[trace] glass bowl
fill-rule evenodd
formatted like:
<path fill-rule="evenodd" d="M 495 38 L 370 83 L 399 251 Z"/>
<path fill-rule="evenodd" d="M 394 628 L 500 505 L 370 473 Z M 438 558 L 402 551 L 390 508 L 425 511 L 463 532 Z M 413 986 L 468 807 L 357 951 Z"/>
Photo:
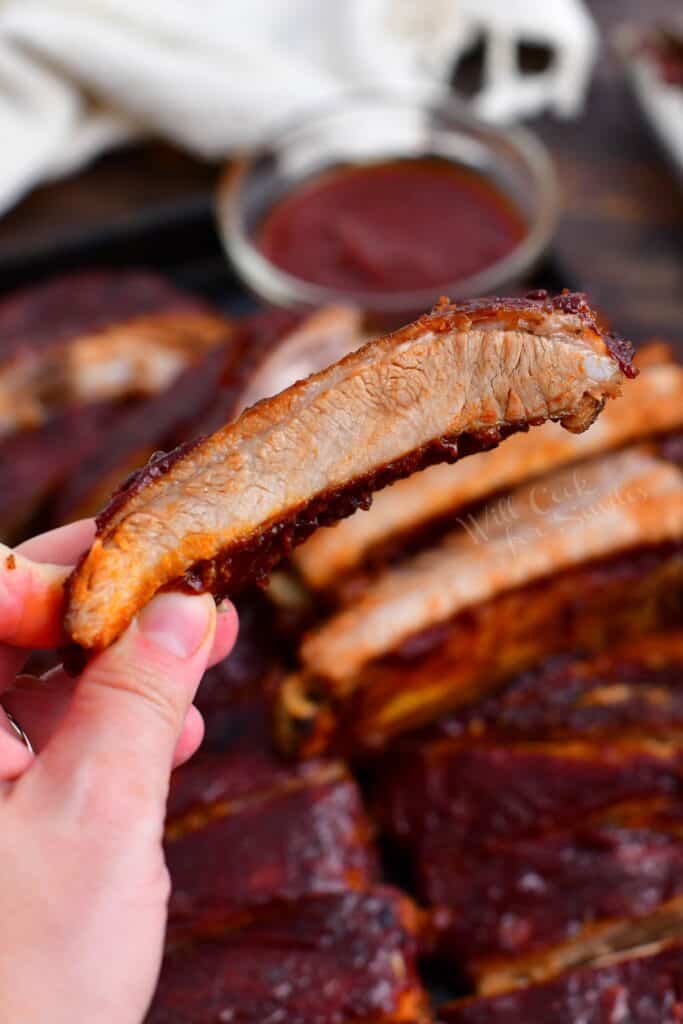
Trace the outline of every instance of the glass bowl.
<path fill-rule="evenodd" d="M 368 95 L 353 95 L 328 108 L 316 110 L 274 131 L 258 150 L 229 164 L 219 182 L 216 208 L 219 230 L 227 255 L 246 285 L 268 303 L 291 308 L 311 308 L 333 303 L 356 305 L 371 317 L 388 322 L 405 320 L 430 308 L 441 294 L 455 300 L 500 292 L 526 279 L 550 243 L 557 219 L 558 193 L 553 165 L 547 151 L 534 135 L 520 128 L 506 129 L 489 125 L 473 117 L 453 98 L 429 103 Z M 381 292 L 338 289 L 297 278 L 270 261 L 257 246 L 255 236 L 268 211 L 291 190 L 323 172 L 336 168 L 421 157 L 439 157 L 486 177 L 516 208 L 525 223 L 525 235 L 505 256 L 473 275 L 415 291 Z"/>

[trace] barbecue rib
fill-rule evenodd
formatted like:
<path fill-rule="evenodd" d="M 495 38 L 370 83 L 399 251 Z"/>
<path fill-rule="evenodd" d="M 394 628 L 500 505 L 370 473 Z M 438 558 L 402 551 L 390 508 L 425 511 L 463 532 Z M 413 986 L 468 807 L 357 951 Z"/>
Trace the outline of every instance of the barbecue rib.
<path fill-rule="evenodd" d="M 628 739 L 609 745 L 597 740 L 593 742 L 499 743 L 468 740 L 435 740 L 428 743 L 400 744 L 383 765 L 375 798 L 376 812 L 386 833 L 402 846 L 417 853 L 420 844 L 429 834 L 448 836 L 448 847 L 466 852 L 475 845 L 494 844 L 565 826 L 613 805 L 662 797 L 678 797 L 681 793 L 681 742 Z"/>
<path fill-rule="evenodd" d="M 265 790 L 253 790 L 234 800 L 220 798 L 191 809 L 184 816 L 167 819 L 165 853 L 172 883 L 169 911 L 169 938 L 173 944 L 182 936 L 233 926 L 253 917 L 274 903 L 327 892 L 367 888 L 375 877 L 377 868 L 358 788 L 342 764 L 327 761 L 303 777 L 292 776 Z"/>
<path fill-rule="evenodd" d="M 575 436 L 550 423 L 528 434 L 518 434 L 494 452 L 477 455 L 459 464 L 434 466 L 386 488 L 374 501 L 370 510 L 361 510 L 331 528 L 318 531 L 293 553 L 293 562 L 307 585 L 315 589 L 338 589 L 340 578 L 369 562 L 380 561 L 431 534 L 455 520 L 468 506 L 554 469 L 642 440 L 672 433 L 683 428 L 683 366 L 675 364 L 661 345 L 652 344 L 639 351 L 635 359 L 641 373 L 629 388 L 629 403 L 609 404 L 590 432 Z"/>
<path fill-rule="evenodd" d="M 609 744 L 578 742 L 497 745 L 470 741 L 436 741 L 414 750 L 399 748 L 384 767 L 375 804 L 388 832 L 409 853 L 419 897 L 436 909 L 437 949 L 465 972 L 483 995 L 548 977 L 598 956 L 683 930 L 683 813 L 680 769 L 682 744 L 613 738 Z"/>
<path fill-rule="evenodd" d="M 508 684 L 504 690 L 402 740 L 379 761 L 374 797 L 377 814 L 388 837 L 408 855 L 419 898 L 435 909 L 436 947 L 474 982 L 480 995 L 490 995 L 550 977 L 603 955 L 683 932 L 683 740 L 680 695 L 683 635 L 676 631 L 632 641 L 595 658 L 557 659 Z"/>
<path fill-rule="evenodd" d="M 555 299 L 487 300 L 456 306 L 444 303 L 412 325 L 369 344 L 328 369 L 253 407 L 212 437 L 159 460 L 122 489 L 99 519 L 98 537 L 70 581 L 65 622 L 66 634 L 80 647 L 100 649 L 114 640 L 161 585 L 179 582 L 220 595 L 233 591 L 241 580 L 258 578 L 317 525 L 334 521 L 366 502 L 372 491 L 429 464 L 493 446 L 507 434 L 548 419 L 560 420 L 569 430 L 580 431 L 591 425 L 606 398 L 618 394 L 623 371 L 631 374 L 629 346 L 600 332 L 584 298 L 567 294 Z"/>
<path fill-rule="evenodd" d="M 420 924 L 418 913 L 408 898 L 383 886 L 364 893 L 329 894 L 274 907 L 272 917 L 250 923 L 235 933 L 174 952 L 167 958 L 147 1024 L 215 1024 L 220 1021 L 253 1024 L 280 1021 L 290 1024 L 389 1024 L 398 1021 L 425 1024 L 429 1019 L 426 995 L 420 984 L 415 965 Z"/>
<path fill-rule="evenodd" d="M 279 723 L 282 743 L 305 754 L 318 752 L 333 743 L 350 749 L 381 746 L 390 736 L 435 718 L 435 714 L 469 703 L 505 679 L 552 654 L 584 648 L 597 650 L 626 636 L 652 630 L 680 613 L 683 525 L 683 474 L 675 467 L 640 451 L 626 450 L 520 488 L 506 501 L 488 506 L 436 546 L 379 575 L 354 601 L 306 634 L 300 647 L 303 670 L 291 676 L 283 689 Z"/>
<path fill-rule="evenodd" d="M 131 272 L 92 272 L 69 275 L 19 292 L 0 304 L 0 355 L 4 361 L 0 373 L 0 436 L 39 425 L 67 406 L 153 394 L 168 388 L 179 374 L 209 350 L 226 342 L 232 331 L 230 322 L 199 300 L 181 292 L 157 275 L 135 271 Z"/>
<path fill-rule="evenodd" d="M 591 658 L 559 657 L 514 679 L 500 691 L 483 700 L 440 719 L 431 731 L 447 736 L 468 736 L 515 740 L 561 739 L 600 735 L 683 736 L 683 629 L 640 638 Z"/>
<path fill-rule="evenodd" d="M 568 972 L 550 981 L 487 998 L 466 999 L 442 1007 L 439 1014 L 447 1024 L 572 1024 L 677 1024 L 683 1017 L 683 942 L 675 941 L 661 942 L 654 941 L 619 956 L 604 957 L 592 966 Z"/>
<path fill-rule="evenodd" d="M 458 842 L 450 849 L 448 832 L 438 837 L 432 833 L 420 844 L 418 857 L 422 891 L 430 905 L 442 907 L 440 949 L 465 968 L 483 994 L 507 987 L 512 978 L 538 980 L 610 950 L 623 948 L 636 929 L 661 927 L 664 921 L 676 921 L 683 931 L 683 810 L 679 804 L 660 801 L 639 810 L 630 807 L 623 817 L 613 808 L 564 828 L 506 842 L 495 842 L 483 847 L 473 844 L 467 849 Z"/>

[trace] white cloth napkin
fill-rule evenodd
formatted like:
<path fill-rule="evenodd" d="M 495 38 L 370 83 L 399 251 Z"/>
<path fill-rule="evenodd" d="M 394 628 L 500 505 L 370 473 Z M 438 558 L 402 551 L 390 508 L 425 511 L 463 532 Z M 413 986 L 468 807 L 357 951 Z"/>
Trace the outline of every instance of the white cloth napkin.
<path fill-rule="evenodd" d="M 272 123 L 328 100 L 350 86 L 425 93 L 443 88 L 459 56 L 483 33 L 486 40 L 485 85 L 474 105 L 489 118 L 510 118 L 548 108 L 570 116 L 580 106 L 594 57 L 597 34 L 581 0 L 191 0 L 0 0 L 0 212 L 37 183 L 71 171 L 107 148 L 140 133 L 168 138 L 203 157 L 216 157 L 253 144 Z M 516 66 L 516 42 L 521 38 L 551 46 L 556 56 L 547 72 L 522 78 Z"/>

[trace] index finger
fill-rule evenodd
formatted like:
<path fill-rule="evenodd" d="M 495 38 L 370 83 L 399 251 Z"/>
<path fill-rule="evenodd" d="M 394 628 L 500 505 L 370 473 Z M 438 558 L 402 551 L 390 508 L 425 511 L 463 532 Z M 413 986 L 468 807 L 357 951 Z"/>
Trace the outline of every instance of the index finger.
<path fill-rule="evenodd" d="M 0 643 L 23 648 L 48 648 L 57 646 L 63 641 L 62 614 L 64 599 L 63 584 L 79 554 L 89 546 L 93 533 L 92 521 L 81 521 L 32 539 L 13 550 L 0 543 Z M 50 558 L 52 564 L 33 559 Z"/>

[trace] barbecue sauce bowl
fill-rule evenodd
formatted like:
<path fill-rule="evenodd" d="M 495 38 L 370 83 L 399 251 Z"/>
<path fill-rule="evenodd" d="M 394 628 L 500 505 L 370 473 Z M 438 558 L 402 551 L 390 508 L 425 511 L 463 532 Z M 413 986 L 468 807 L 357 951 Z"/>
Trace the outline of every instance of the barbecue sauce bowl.
<path fill-rule="evenodd" d="M 454 300 L 508 290 L 527 277 L 550 243 L 557 217 L 557 186 L 551 161 L 539 141 L 526 130 L 497 128 L 476 120 L 452 98 L 433 104 L 357 95 L 329 109 L 312 113 L 277 131 L 257 151 L 230 164 L 220 182 L 217 199 L 218 225 L 229 259 L 249 288 L 267 302 L 300 310 L 339 302 L 360 307 L 377 326 L 393 326 L 425 311 L 444 293 Z"/>

